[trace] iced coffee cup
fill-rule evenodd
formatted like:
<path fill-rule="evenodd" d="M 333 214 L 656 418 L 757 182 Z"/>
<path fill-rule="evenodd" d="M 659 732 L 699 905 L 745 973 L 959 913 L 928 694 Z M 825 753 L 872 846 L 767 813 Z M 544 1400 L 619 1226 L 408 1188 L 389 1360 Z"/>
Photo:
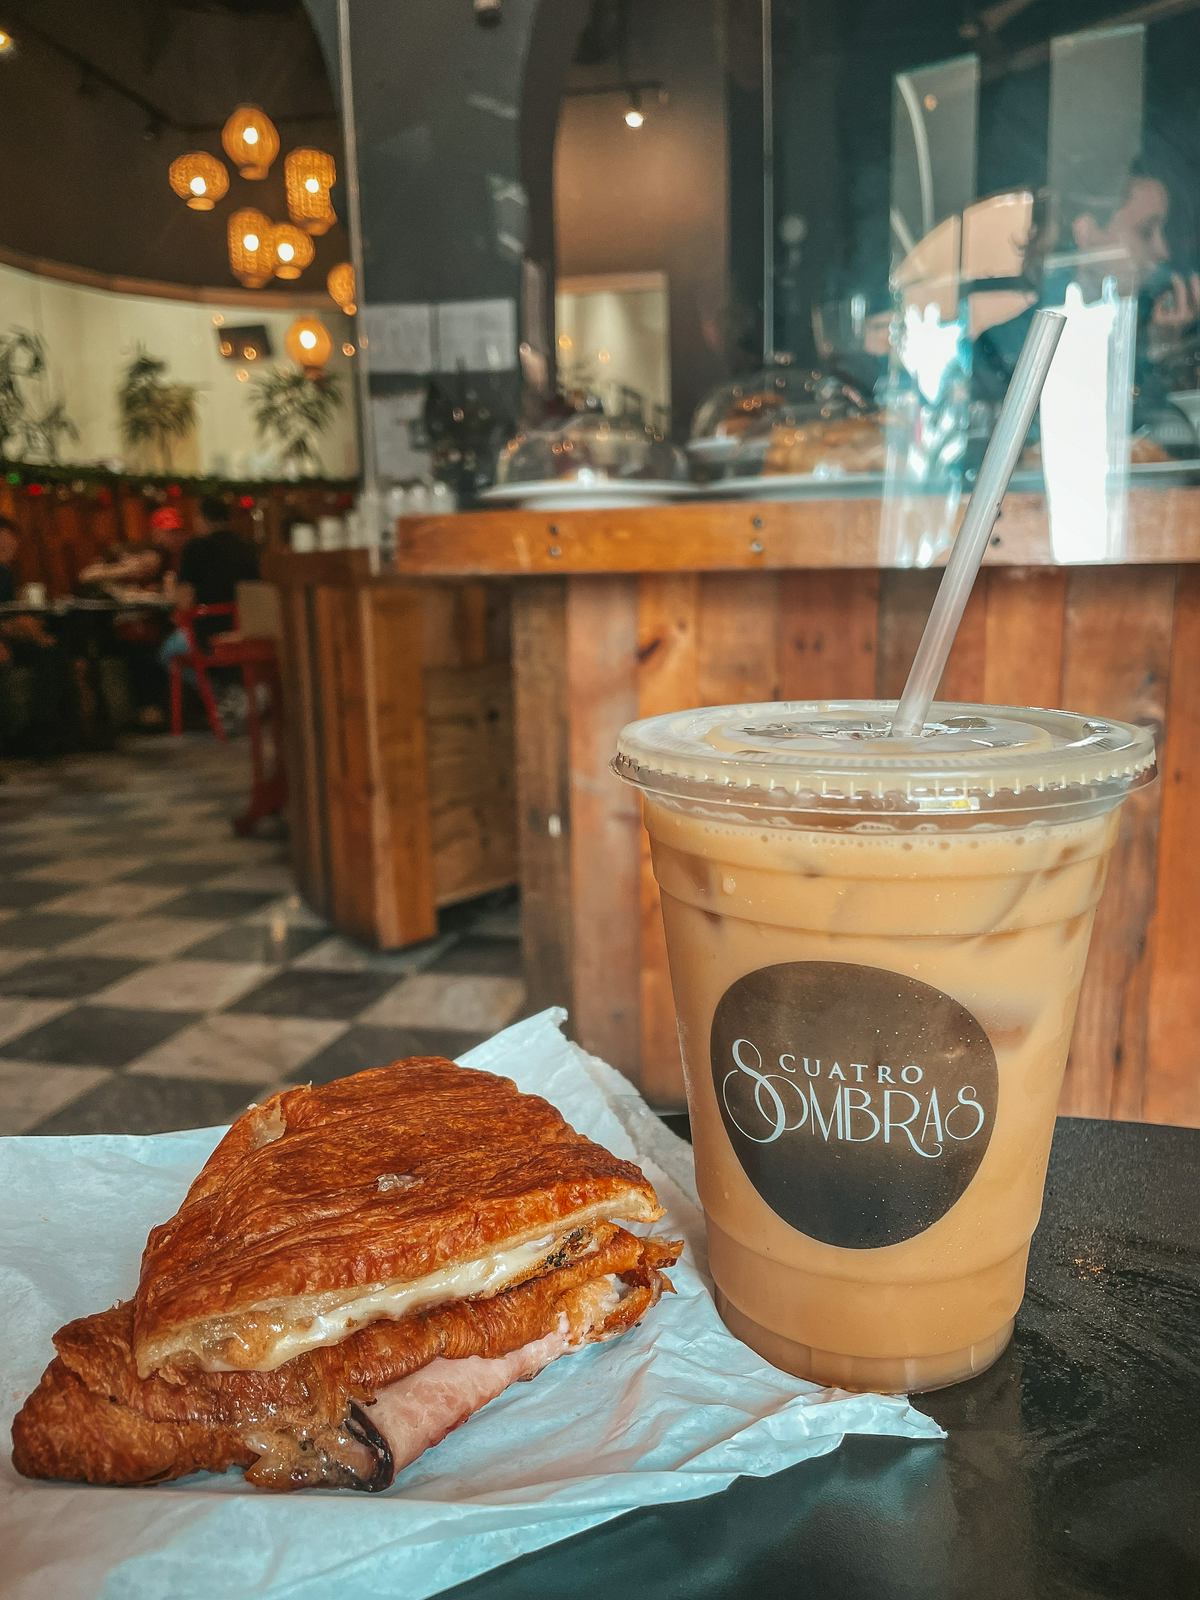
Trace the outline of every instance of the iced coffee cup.
<path fill-rule="evenodd" d="M 1135 726 L 1058 712 L 935 703 L 921 736 L 888 738 L 892 703 L 789 703 L 706 708 L 633 723 L 621 733 L 615 770 L 641 790 L 662 906 L 712 1268 L 721 1313 L 730 1329 L 775 1365 L 823 1383 L 883 1391 L 932 1389 L 983 1371 L 1006 1347 L 1020 1303 L 1089 939 L 1125 795 L 1154 777 L 1152 736 Z"/>

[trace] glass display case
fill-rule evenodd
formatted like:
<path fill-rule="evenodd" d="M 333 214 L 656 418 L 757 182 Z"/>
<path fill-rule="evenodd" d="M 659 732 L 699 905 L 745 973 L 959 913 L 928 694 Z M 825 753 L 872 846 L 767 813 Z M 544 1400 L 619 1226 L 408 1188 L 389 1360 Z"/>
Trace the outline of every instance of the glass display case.
<path fill-rule="evenodd" d="M 931 561 L 948 541 L 1034 310 L 1058 307 L 1070 321 L 1016 485 L 1048 501 L 1062 551 L 1120 550 L 1131 490 L 1200 485 L 1200 200 L 1200 92 L 1192 65 L 1200 51 L 1200 3 L 1148 8 L 1011 5 L 978 13 L 918 0 L 658 0 L 650 7 L 605 0 L 506 0 L 503 28 L 488 40 L 446 19 L 406 57 L 403 96 L 360 73 L 355 115 L 360 153 L 369 396 L 384 438 L 398 438 L 420 385 L 458 371 L 525 435 L 595 405 L 618 427 L 647 425 L 685 449 L 688 476 L 699 495 L 877 496 L 900 560 Z M 423 78 L 450 47 L 469 65 L 462 91 L 436 97 Z M 364 62 L 385 35 L 370 6 L 352 29 Z M 500 89 L 519 107 L 520 140 L 499 136 Z M 518 482 L 508 454 L 488 470 L 501 487 Z M 607 475 L 676 478 L 661 464 Z M 421 127 L 421 162 L 401 157 Z M 444 195 L 452 182 L 458 214 L 447 219 Z"/>

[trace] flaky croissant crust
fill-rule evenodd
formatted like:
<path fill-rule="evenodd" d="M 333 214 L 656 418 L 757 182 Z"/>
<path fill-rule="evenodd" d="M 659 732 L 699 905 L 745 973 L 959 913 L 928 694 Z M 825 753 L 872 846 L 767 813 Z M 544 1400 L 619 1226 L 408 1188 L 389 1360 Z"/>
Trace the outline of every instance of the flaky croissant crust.
<path fill-rule="evenodd" d="M 142 1484 L 165 1481 L 199 1470 L 221 1471 L 240 1465 L 253 1483 L 259 1452 L 253 1441 L 272 1428 L 320 1439 L 322 1430 L 339 1428 L 351 1402 L 369 1405 L 381 1390 L 439 1357 L 502 1356 L 566 1323 L 574 1344 L 612 1337 L 633 1325 L 670 1285 L 662 1271 L 678 1258 L 679 1244 L 638 1238 L 614 1227 L 594 1255 L 487 1299 L 455 1302 L 397 1321 L 376 1323 L 335 1345 L 300 1356 L 271 1372 L 191 1373 L 185 1383 L 138 1375 L 132 1348 L 133 1303 L 129 1302 L 68 1324 L 55 1336 L 56 1356 L 13 1423 L 13 1464 L 23 1475 L 105 1484 Z M 609 1275 L 623 1281 L 627 1292 L 598 1325 L 582 1319 L 590 1287 Z M 273 1478 L 266 1486 L 286 1487 Z"/>
<path fill-rule="evenodd" d="M 233 1125 L 202 1169 L 175 1217 L 151 1232 L 144 1252 L 133 1316 L 133 1344 L 142 1372 L 170 1363 L 169 1346 L 193 1325 L 292 1297 L 417 1279 L 439 1268 L 483 1257 L 502 1245 L 551 1233 L 580 1213 L 649 1221 L 663 1213 L 643 1173 L 574 1131 L 551 1105 L 502 1078 L 435 1058 L 413 1058 L 321 1086 L 291 1089 L 252 1109 Z"/>

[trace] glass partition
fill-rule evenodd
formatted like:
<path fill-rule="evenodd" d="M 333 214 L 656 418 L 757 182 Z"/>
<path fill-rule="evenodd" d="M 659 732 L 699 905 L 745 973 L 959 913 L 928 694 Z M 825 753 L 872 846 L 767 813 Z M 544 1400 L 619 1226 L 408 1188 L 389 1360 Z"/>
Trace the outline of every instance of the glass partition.
<path fill-rule="evenodd" d="M 1006 4 L 977 11 L 911 0 L 504 0 L 501 26 L 488 30 L 423 0 L 399 15 L 384 5 L 346 7 L 362 200 L 369 409 L 381 441 L 382 479 L 450 488 L 465 505 L 486 502 L 506 440 L 588 409 L 639 423 L 684 447 L 695 492 L 731 496 L 870 496 L 880 500 L 886 559 L 926 563 L 947 546 L 1033 311 L 1061 308 L 1071 321 L 1016 487 L 1048 502 L 1058 554 L 1119 554 L 1128 522 L 1129 493 L 1200 479 L 1200 201 L 1200 91 L 1190 67 L 1200 49 L 1200 8 Z M 443 336 L 448 314 L 463 337 Z"/>

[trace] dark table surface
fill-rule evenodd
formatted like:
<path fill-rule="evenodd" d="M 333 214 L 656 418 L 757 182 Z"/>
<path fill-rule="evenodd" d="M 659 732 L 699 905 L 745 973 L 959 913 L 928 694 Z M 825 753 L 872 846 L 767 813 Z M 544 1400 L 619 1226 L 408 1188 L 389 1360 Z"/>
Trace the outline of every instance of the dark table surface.
<path fill-rule="evenodd" d="M 849 1437 L 837 1452 L 762 1480 L 743 1479 L 718 1497 L 638 1511 L 450 1590 L 456 1600 L 527 1600 L 534 1595 L 580 1597 L 661 1596 L 679 1600 L 761 1600 L 774 1594 L 828 1600 L 1072 1600 L 1085 1596 L 1143 1600 L 1200 1599 L 1200 1130 L 1063 1118 L 1056 1131 L 1042 1221 L 1033 1245 L 1028 1292 L 1010 1349 L 986 1375 L 916 1401 L 949 1432 L 943 1444 Z"/>

